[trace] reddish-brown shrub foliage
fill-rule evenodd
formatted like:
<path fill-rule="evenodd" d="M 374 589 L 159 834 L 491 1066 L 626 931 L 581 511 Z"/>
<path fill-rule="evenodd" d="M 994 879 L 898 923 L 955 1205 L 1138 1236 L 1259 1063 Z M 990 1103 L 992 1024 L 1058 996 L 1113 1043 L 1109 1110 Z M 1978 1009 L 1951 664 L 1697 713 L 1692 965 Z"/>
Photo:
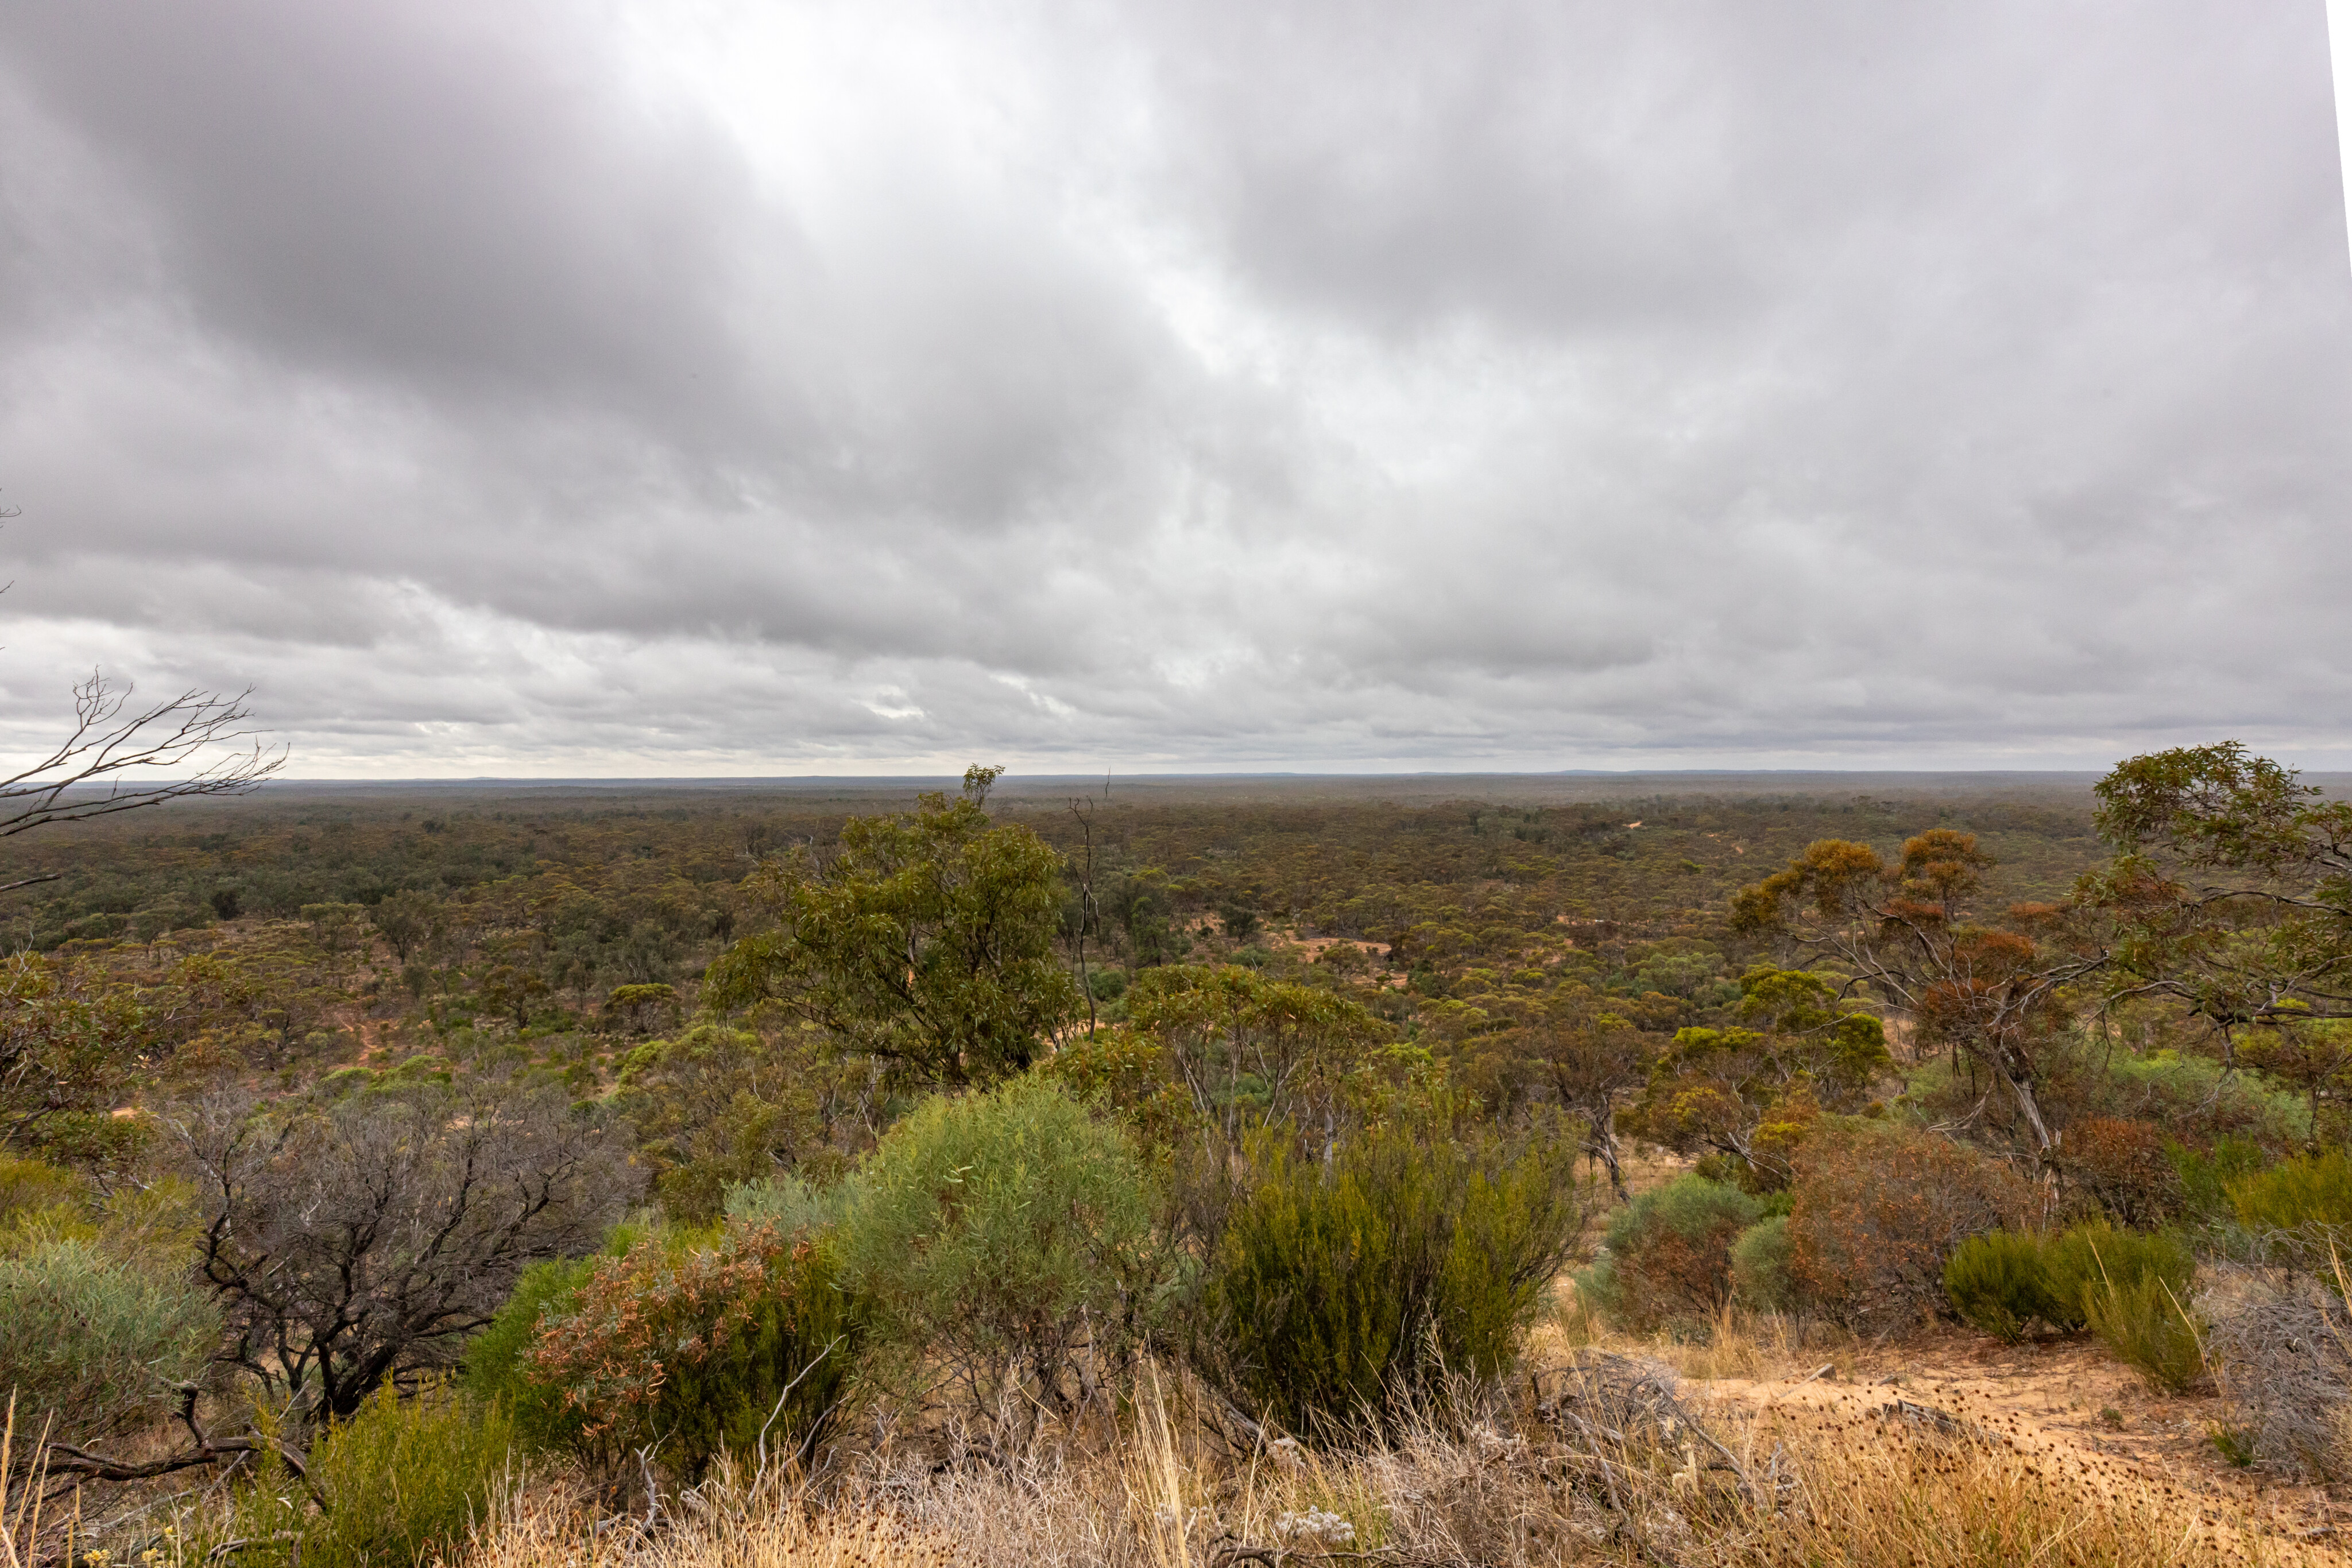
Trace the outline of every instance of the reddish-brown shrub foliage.
<path fill-rule="evenodd" d="M 1859 1330 L 1883 1332 L 1947 1309 L 1942 1272 L 1951 1253 L 1971 1235 L 2022 1221 L 2030 1206 L 2031 1186 L 2009 1167 L 1971 1146 L 1912 1126 L 1825 1117 L 1798 1154 L 1788 1231 L 1792 1280 L 1805 1303 Z"/>
<path fill-rule="evenodd" d="M 2142 1228 L 2161 1225 L 2177 1214 L 2181 1199 L 2181 1182 L 2167 1154 L 2165 1134 L 2150 1122 L 2093 1116 L 2077 1123 L 2064 1133 L 2061 1151 L 2066 1172 L 2084 1195 L 2096 1202 L 2118 1225 Z"/>
<path fill-rule="evenodd" d="M 715 1249 L 682 1250 L 648 1239 L 620 1259 L 603 1260 L 578 1290 L 570 1311 L 543 1323 L 527 1362 L 530 1380 L 555 1390 L 583 1419 L 583 1457 L 596 1463 L 648 1447 L 691 1480 L 722 1451 L 749 1454 L 772 1437 L 789 1448 L 814 1449 L 836 1411 L 863 1330 L 860 1310 L 841 1291 L 828 1246 L 761 1228 L 729 1232 Z"/>

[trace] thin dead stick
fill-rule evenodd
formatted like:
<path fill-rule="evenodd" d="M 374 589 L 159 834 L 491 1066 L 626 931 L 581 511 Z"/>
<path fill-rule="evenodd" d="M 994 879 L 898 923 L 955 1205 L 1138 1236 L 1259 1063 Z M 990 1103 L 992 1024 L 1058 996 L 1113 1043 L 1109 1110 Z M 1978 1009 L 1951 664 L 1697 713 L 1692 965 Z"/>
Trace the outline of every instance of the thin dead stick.
<path fill-rule="evenodd" d="M 38 1539 L 47 1471 L 46 1458 L 48 1435 L 54 1425 L 55 1411 L 51 1410 L 45 1419 L 41 1439 L 28 1480 L 28 1488 L 32 1508 L 31 1528 L 26 1538 L 26 1549 L 28 1555 L 38 1556 Z M 24 1505 L 19 1504 L 19 1523 L 23 1523 Z"/>
<path fill-rule="evenodd" d="M 17 1392 L 12 1387 L 4 1427 L 0 1427 L 0 1522 L 5 1522 L 7 1479 L 11 1472 L 13 1455 L 13 1437 Z M 13 1531 L 0 1535 L 0 1542 L 5 1544 L 9 1568 L 23 1568 L 16 1549 Z"/>
<path fill-rule="evenodd" d="M 759 1473 L 763 1477 L 767 1467 L 766 1438 L 770 1428 L 780 1415 L 790 1396 L 843 1341 L 845 1336 L 838 1335 L 785 1385 L 760 1432 L 756 1444 L 760 1458 Z"/>

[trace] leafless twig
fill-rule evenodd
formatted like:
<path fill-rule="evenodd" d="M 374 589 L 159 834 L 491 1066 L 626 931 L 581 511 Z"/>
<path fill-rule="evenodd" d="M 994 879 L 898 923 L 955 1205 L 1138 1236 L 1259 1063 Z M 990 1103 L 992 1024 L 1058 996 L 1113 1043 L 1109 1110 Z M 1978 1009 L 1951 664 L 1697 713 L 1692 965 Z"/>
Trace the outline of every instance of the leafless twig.
<path fill-rule="evenodd" d="M 0 781 L 0 838 L 59 822 L 69 822 L 152 806 L 177 799 L 246 793 L 279 770 L 288 758 L 284 747 L 269 748 L 249 725 L 248 690 L 228 697 L 193 688 L 157 704 L 133 706 L 131 684 L 114 685 L 100 671 L 74 687 L 76 716 L 69 735 L 41 760 Z M 55 879 L 44 875 L 9 885 Z"/>

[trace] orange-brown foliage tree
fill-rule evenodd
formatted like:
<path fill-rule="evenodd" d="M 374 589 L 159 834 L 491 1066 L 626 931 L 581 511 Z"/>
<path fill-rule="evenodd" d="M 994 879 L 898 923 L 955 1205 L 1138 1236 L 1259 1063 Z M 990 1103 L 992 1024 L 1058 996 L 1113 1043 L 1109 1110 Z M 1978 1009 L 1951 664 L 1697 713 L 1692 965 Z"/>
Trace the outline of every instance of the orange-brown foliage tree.
<path fill-rule="evenodd" d="M 2011 1097 L 2041 1157 L 2050 1159 L 2057 1140 L 2040 1103 L 2050 1042 L 2068 1019 L 2063 988 L 2099 969 L 2107 960 L 2075 908 L 2067 904 L 2018 904 L 1989 916 L 1974 907 L 1992 861 L 1971 833 L 1936 828 L 1906 841 L 1899 860 L 1890 864 L 1868 845 L 1835 840 L 1815 841 L 1783 871 L 1739 893 L 1733 901 L 1733 925 L 1747 934 L 1776 936 L 1839 964 L 1912 1017 L 1919 1049 L 1942 1046 L 1987 1070 Z"/>

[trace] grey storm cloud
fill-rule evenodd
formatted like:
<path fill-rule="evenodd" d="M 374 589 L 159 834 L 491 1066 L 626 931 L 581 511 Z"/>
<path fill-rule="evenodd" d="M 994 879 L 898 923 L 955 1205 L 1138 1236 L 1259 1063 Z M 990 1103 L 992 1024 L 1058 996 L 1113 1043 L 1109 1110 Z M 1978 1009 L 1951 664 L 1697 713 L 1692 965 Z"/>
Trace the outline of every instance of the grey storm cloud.
<path fill-rule="evenodd" d="M 148 3 L 11 7 L 0 26 L 0 499 L 10 503 L 0 747 L 53 731 L 72 673 L 98 664 L 148 685 L 247 686 L 310 775 L 930 770 L 981 758 L 1043 768 L 2095 764 L 2147 746 L 2236 735 L 2309 763 L 2352 759 L 2352 287 L 2322 8 L 2187 4 L 1177 5 Z"/>

